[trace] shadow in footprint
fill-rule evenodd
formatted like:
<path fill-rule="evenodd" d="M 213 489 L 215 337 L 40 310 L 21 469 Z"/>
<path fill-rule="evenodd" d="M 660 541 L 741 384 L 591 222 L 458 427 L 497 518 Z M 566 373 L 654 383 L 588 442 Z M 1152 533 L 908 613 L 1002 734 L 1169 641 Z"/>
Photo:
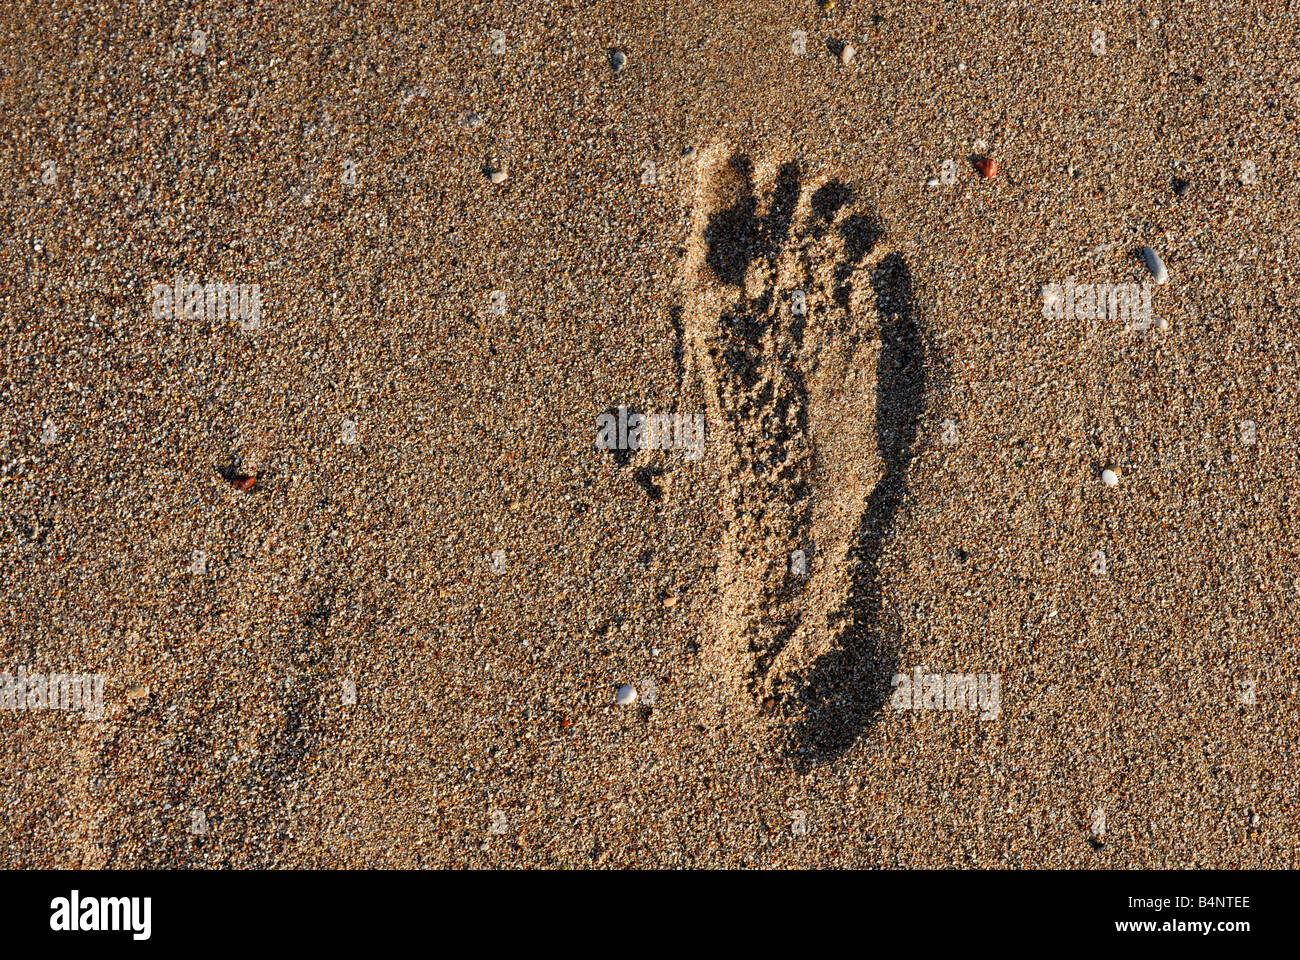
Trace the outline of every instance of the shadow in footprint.
<path fill-rule="evenodd" d="M 889 697 L 899 644 L 897 627 L 885 622 L 878 565 L 884 545 L 903 500 L 926 390 L 924 349 L 915 315 L 911 273 L 903 258 L 895 253 L 884 258 L 873 273 L 872 282 L 881 321 L 882 348 L 877 375 L 876 433 L 885 472 L 871 494 L 847 560 L 853 569 L 853 586 L 844 604 L 831 619 L 830 627 L 841 636 L 838 647 L 815 661 L 798 693 L 800 718 L 794 729 L 791 746 L 800 765 L 811 766 L 834 759 L 849 749 L 869 726 Z"/>
<path fill-rule="evenodd" d="M 778 173 L 769 208 L 762 216 L 758 216 L 758 199 L 753 192 L 753 162 L 744 154 L 735 154 L 728 162 L 730 180 L 738 186 L 738 196 L 731 206 L 712 215 L 705 231 L 707 250 L 705 258 L 707 264 L 721 282 L 734 286 L 743 286 L 746 273 L 751 263 L 759 257 L 771 258 L 788 236 L 800 190 L 800 171 L 797 163 L 791 162 L 782 166 Z"/>
<path fill-rule="evenodd" d="M 799 715 L 789 741 L 797 764 L 805 768 L 834 759 L 849 749 L 869 726 L 889 698 L 900 640 L 882 600 L 879 565 L 884 546 L 902 504 L 927 390 L 925 351 L 917 320 L 911 272 L 903 257 L 896 253 L 884 256 L 870 273 L 882 343 L 876 380 L 876 436 L 884 470 L 851 537 L 847 558 L 852 588 L 828 620 L 838 645 L 791 682 L 787 704 Z M 776 289 L 743 290 L 751 266 L 764 259 L 775 264 L 791 240 L 794 216 L 801 194 L 801 170 L 796 162 L 780 167 L 765 210 L 755 192 L 753 164 L 745 154 L 735 154 L 720 172 L 716 187 L 731 191 L 725 207 L 710 216 L 704 230 L 705 262 L 720 282 L 743 289 L 738 303 L 719 317 L 711 358 L 720 374 L 722 411 L 736 429 L 742 472 L 766 479 L 739 495 L 731 506 L 735 515 L 771 525 L 766 513 L 775 499 L 805 506 L 790 514 L 789 542 L 800 542 L 811 521 L 811 496 L 799 471 L 783 472 L 795 436 L 806 436 L 808 395 L 798 361 L 807 318 L 772 310 Z M 800 241 L 821 239 L 834 227 L 842 244 L 842 257 L 834 268 L 830 293 L 847 318 L 854 276 L 885 235 L 873 214 L 847 212 L 856 199 L 851 185 L 831 180 L 813 191 Z M 762 677 L 798 628 L 801 609 L 786 607 L 794 583 L 788 578 L 764 594 L 762 624 L 746 638 L 756 676 Z M 822 335 L 856 338 L 859 332 L 851 326 L 822 329 Z M 779 337 L 771 337 L 777 323 L 784 324 Z M 762 417 L 759 431 L 752 430 L 754 417 Z"/>

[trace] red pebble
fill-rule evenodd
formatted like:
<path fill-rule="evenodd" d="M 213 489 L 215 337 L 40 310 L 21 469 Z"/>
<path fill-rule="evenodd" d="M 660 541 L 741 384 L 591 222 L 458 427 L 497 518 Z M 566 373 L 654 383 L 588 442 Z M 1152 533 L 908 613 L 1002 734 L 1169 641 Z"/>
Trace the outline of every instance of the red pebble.
<path fill-rule="evenodd" d="M 974 165 L 978 172 L 988 179 L 994 178 L 997 174 L 997 161 L 987 157 L 980 157 L 974 161 Z"/>
<path fill-rule="evenodd" d="M 243 492 L 250 492 L 253 488 L 256 480 L 256 476 L 237 474 L 230 481 L 235 488 Z"/>

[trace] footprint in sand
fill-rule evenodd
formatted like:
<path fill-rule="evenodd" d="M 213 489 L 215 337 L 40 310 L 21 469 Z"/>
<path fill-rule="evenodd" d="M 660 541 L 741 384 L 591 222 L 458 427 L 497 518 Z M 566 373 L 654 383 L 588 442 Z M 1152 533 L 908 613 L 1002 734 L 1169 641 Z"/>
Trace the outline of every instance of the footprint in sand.
<path fill-rule="evenodd" d="M 888 697 L 896 644 L 884 622 L 877 562 L 903 498 L 925 394 L 924 351 L 914 312 L 910 270 L 874 217 L 855 203 L 854 191 L 842 181 L 807 182 L 796 163 L 760 171 L 744 156 L 716 149 L 699 153 L 681 316 L 686 383 L 700 383 L 726 466 L 722 507 L 727 521 L 718 555 L 717 601 L 700 651 L 716 681 L 752 709 L 795 716 L 791 743 L 801 759 L 815 761 L 837 755 L 851 746 Z"/>

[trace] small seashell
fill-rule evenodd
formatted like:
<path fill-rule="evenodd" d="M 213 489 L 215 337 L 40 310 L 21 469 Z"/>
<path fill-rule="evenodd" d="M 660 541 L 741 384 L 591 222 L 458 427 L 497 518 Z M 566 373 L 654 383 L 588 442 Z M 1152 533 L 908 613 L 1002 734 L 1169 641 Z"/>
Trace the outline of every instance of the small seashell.
<path fill-rule="evenodd" d="M 508 172 L 503 164 L 491 170 L 489 177 L 493 184 L 503 184 L 508 178 Z"/>
<path fill-rule="evenodd" d="M 997 176 L 997 161 L 987 157 L 979 157 L 974 161 L 973 165 L 978 172 L 987 179 L 991 179 Z"/>
<path fill-rule="evenodd" d="M 926 181 L 926 186 L 931 189 L 936 188 L 940 185 L 940 181 L 936 178 L 931 178 Z"/>
<path fill-rule="evenodd" d="M 618 687 L 616 694 L 616 703 L 621 706 L 631 706 L 636 700 L 638 695 L 635 687 L 629 684 L 625 684 Z"/>
<path fill-rule="evenodd" d="M 669 596 L 663 599 L 663 606 L 670 609 L 676 606 L 680 598 L 677 596 Z"/>
<path fill-rule="evenodd" d="M 1168 283 L 1168 274 L 1166 266 L 1157 252 L 1149 246 L 1143 246 L 1140 251 L 1146 267 L 1152 275 L 1156 284 L 1161 285 Z"/>
<path fill-rule="evenodd" d="M 1107 468 L 1102 471 L 1101 478 L 1104 484 L 1108 487 L 1114 488 L 1118 485 L 1119 479 L 1117 472 L 1113 469 Z"/>
<path fill-rule="evenodd" d="M 856 54 L 856 48 L 851 44 L 845 43 L 841 49 L 840 54 L 841 63 L 846 66 L 850 65 Z"/>

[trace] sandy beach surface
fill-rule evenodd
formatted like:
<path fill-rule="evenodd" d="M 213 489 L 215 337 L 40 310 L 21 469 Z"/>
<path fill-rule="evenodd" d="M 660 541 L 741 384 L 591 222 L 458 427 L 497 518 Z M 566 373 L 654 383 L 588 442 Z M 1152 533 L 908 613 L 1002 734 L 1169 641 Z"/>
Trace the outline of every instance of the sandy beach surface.
<path fill-rule="evenodd" d="M 1300 201 L 1300 10 L 1295 3 L 1084 3 L 696 2 L 39 4 L 22 0 L 0 10 L 0 695 L 0 867 L 1296 867 L 1300 419 L 1294 310 Z M 1156 284 L 1141 248 L 1159 256 L 1169 282 Z"/>

